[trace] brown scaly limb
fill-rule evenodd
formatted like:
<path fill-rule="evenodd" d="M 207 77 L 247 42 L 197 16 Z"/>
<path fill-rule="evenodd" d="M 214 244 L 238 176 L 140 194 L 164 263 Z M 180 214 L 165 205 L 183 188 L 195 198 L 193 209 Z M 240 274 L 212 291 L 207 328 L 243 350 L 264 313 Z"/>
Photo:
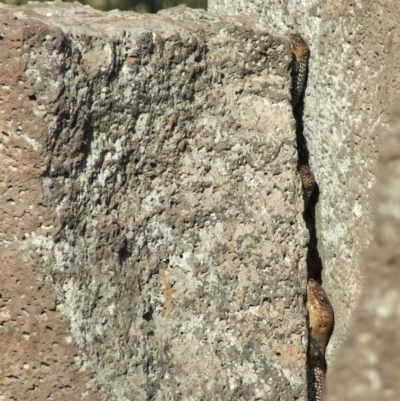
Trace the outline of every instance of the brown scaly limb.
<path fill-rule="evenodd" d="M 333 327 L 334 319 L 333 309 L 325 292 L 321 286 L 313 279 L 309 279 L 307 286 L 307 298 L 306 307 L 308 312 L 309 328 L 309 338 L 308 361 L 307 373 L 308 391 L 308 401 L 321 401 L 323 395 L 326 369 L 325 354 L 325 350 Z"/>
<path fill-rule="evenodd" d="M 303 189 L 303 196 L 305 204 L 306 208 L 307 206 L 309 201 L 316 183 L 315 178 L 309 166 L 305 165 L 300 165 L 298 168 L 299 173 L 301 178 Z"/>
<path fill-rule="evenodd" d="M 309 47 L 307 43 L 300 34 L 297 33 L 289 35 L 289 39 L 291 43 L 295 61 L 294 66 L 292 73 L 292 86 L 291 95 L 292 99 L 291 102 L 293 107 L 295 107 L 300 99 L 304 89 L 307 70 L 308 61 L 310 53 Z"/>

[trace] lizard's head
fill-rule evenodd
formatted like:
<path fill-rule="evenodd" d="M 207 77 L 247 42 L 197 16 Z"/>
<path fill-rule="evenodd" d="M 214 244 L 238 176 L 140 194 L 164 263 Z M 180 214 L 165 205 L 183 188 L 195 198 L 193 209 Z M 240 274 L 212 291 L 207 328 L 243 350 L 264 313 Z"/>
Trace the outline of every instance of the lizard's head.
<path fill-rule="evenodd" d="M 309 166 L 305 165 L 300 165 L 298 168 L 299 173 L 301 178 L 302 184 L 305 189 L 310 190 L 312 191 L 315 185 L 315 178 Z"/>
<path fill-rule="evenodd" d="M 293 52 L 297 60 L 299 61 L 305 58 L 308 58 L 310 52 L 309 47 L 307 43 L 302 37 L 299 33 L 289 34 L 289 39 L 291 43 Z"/>
<path fill-rule="evenodd" d="M 309 279 L 307 285 L 307 298 L 306 307 L 308 312 L 310 336 L 312 339 L 316 340 L 320 347 L 322 352 L 324 352 L 334 323 L 334 316 L 332 307 L 326 294 L 322 287 L 313 279 Z"/>

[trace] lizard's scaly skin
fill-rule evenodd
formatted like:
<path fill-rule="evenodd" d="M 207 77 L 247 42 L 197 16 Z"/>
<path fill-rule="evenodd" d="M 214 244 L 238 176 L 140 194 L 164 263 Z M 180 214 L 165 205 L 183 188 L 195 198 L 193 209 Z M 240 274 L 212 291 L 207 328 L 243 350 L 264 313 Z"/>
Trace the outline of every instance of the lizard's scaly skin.
<path fill-rule="evenodd" d="M 305 82 L 307 70 L 308 61 L 310 53 L 309 47 L 307 43 L 300 34 L 296 33 L 289 35 L 289 39 L 291 43 L 294 56 L 295 60 L 294 67 L 292 75 L 292 89 L 291 93 L 292 101 L 292 106 L 295 107 L 300 99 L 304 89 Z"/>
<path fill-rule="evenodd" d="M 307 286 L 307 298 L 306 307 L 308 312 L 309 326 L 309 341 L 307 378 L 308 384 L 308 401 L 322 401 L 322 397 L 324 389 L 325 371 L 325 349 L 327 344 L 333 327 L 334 319 L 333 309 L 325 292 L 321 286 L 313 279 L 309 279 Z"/>
<path fill-rule="evenodd" d="M 301 178 L 303 189 L 303 196 L 305 204 L 306 208 L 307 206 L 309 201 L 316 183 L 315 178 L 309 166 L 305 165 L 300 165 L 298 168 L 299 173 Z"/>

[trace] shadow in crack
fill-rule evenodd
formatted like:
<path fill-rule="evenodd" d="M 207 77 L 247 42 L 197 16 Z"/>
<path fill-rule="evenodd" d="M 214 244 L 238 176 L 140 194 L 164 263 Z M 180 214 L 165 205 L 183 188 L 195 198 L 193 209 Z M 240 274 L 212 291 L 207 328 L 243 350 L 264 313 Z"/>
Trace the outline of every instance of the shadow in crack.
<path fill-rule="evenodd" d="M 310 235 L 310 240 L 308 245 L 307 260 L 307 264 L 308 278 L 312 278 L 321 284 L 322 282 L 321 273 L 323 268 L 321 259 L 318 250 L 318 239 L 315 221 L 315 213 L 316 205 L 318 202 L 320 193 L 318 184 L 315 182 L 311 193 L 309 199 L 305 197 L 305 209 L 303 214 L 306 225 Z M 296 123 L 296 138 L 298 157 L 298 167 L 299 171 L 302 166 L 307 166 L 310 170 L 313 180 L 314 178 L 310 168 L 309 152 L 307 145 L 307 140 L 304 134 L 304 124 L 303 120 L 304 112 L 304 93 L 307 87 L 308 75 L 307 71 L 303 93 L 298 103 L 293 109 L 293 113 Z"/>

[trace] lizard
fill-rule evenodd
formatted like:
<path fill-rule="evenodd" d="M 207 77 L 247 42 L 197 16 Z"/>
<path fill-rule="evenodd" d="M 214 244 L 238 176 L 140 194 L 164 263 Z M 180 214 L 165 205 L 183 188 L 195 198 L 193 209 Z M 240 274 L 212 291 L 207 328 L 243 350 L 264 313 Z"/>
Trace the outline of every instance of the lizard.
<path fill-rule="evenodd" d="M 298 166 L 298 172 L 299 172 L 302 183 L 303 189 L 303 195 L 305 206 L 306 208 L 310 199 L 316 183 L 315 178 L 309 166 L 305 165 L 302 165 Z"/>
<path fill-rule="evenodd" d="M 292 71 L 292 81 L 291 98 L 291 102 L 294 109 L 300 99 L 304 89 L 307 71 L 308 61 L 310 53 L 309 47 L 307 43 L 299 33 L 289 34 L 289 40 L 292 46 L 292 50 L 294 57 L 294 67 Z"/>
<path fill-rule="evenodd" d="M 332 306 L 325 292 L 319 283 L 313 279 L 309 279 L 307 285 L 307 295 L 306 308 L 308 313 L 309 333 L 308 359 L 307 374 L 308 401 L 322 401 L 324 387 L 326 367 L 325 356 L 325 349 L 332 331 L 334 320 L 334 315 Z"/>

